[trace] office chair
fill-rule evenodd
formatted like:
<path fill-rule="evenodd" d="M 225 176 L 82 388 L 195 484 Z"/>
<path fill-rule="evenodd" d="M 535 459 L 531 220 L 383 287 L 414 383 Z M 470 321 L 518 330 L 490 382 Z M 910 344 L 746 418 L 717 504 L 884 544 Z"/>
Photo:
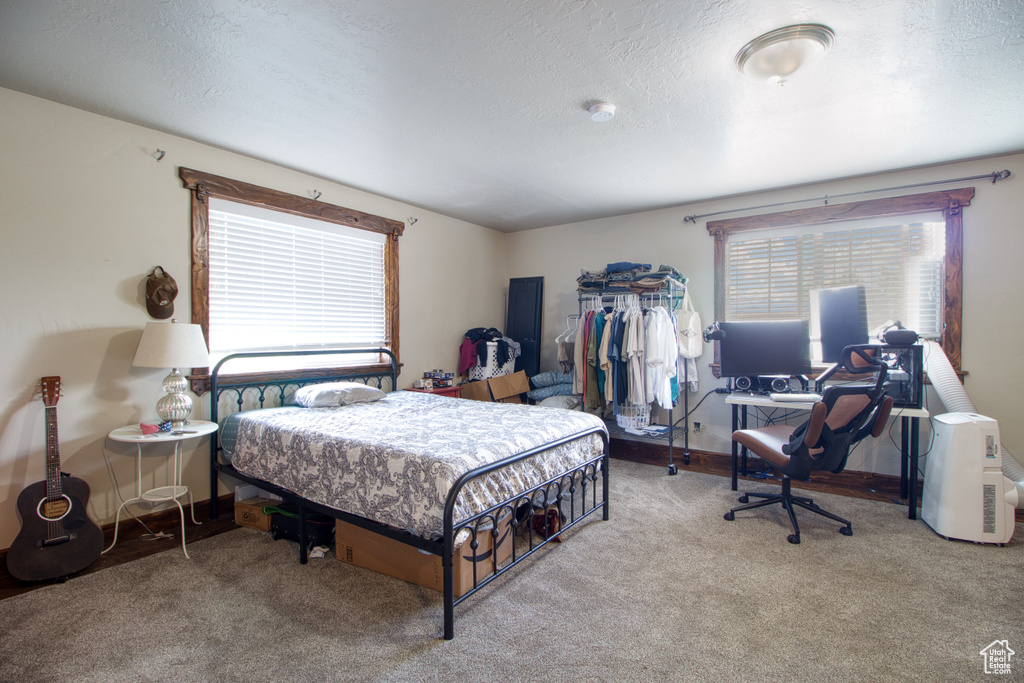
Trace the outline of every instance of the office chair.
<path fill-rule="evenodd" d="M 868 435 L 878 437 L 884 429 L 892 407 L 892 397 L 885 395 L 884 386 L 888 372 L 886 364 L 874 356 L 878 348 L 868 344 L 845 346 L 840 360 L 819 377 L 817 387 L 825 386 L 823 382 L 841 370 L 859 377 L 869 373 L 875 373 L 875 382 L 844 386 L 831 385 L 824 388 L 821 400 L 813 405 L 808 420 L 795 428 L 789 425 L 771 425 L 760 428 L 737 430 L 731 438 L 783 474 L 781 494 L 751 492 L 743 494 L 738 501 L 744 504 L 732 509 L 724 515 L 725 520 L 734 521 L 736 512 L 780 503 L 788 513 L 793 529 L 787 540 L 794 544 L 800 544 L 800 532 L 795 512 L 797 506 L 844 524 L 838 530 L 845 536 L 852 536 L 852 526 L 849 521 L 819 507 L 810 498 L 791 495 L 791 480 L 808 480 L 812 470 L 825 470 L 837 473 L 843 470 L 851 448 Z M 749 497 L 763 499 L 751 503 Z"/>

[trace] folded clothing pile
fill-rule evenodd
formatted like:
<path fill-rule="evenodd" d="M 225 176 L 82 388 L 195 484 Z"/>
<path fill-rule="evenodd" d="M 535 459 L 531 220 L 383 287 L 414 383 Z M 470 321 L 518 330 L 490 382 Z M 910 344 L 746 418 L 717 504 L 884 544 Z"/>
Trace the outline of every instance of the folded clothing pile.
<path fill-rule="evenodd" d="M 656 270 L 651 270 L 651 264 L 627 262 L 608 263 L 604 270 L 582 270 L 577 280 L 579 292 L 590 293 L 626 294 L 633 293 L 640 294 L 660 291 L 671 283 L 681 287 L 686 285 L 686 279 L 676 268 L 663 264 Z"/>
<path fill-rule="evenodd" d="M 661 265 L 657 271 L 640 272 L 636 273 L 630 285 L 631 291 L 638 293 L 658 292 L 671 282 L 680 287 L 685 286 L 687 279 L 673 266 Z"/>
<path fill-rule="evenodd" d="M 581 274 L 577 279 L 579 292 L 589 292 L 598 293 L 603 292 L 607 284 L 607 275 L 604 270 L 590 271 L 582 269 Z"/>

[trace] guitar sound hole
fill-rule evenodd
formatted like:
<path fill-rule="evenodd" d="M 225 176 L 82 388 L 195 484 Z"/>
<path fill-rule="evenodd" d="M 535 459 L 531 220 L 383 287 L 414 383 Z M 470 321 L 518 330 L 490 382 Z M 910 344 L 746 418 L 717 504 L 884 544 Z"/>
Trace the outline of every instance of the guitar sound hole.
<path fill-rule="evenodd" d="M 48 519 L 58 519 L 67 513 L 69 506 L 66 500 L 61 499 L 57 501 L 45 503 L 43 506 L 43 516 Z"/>
<path fill-rule="evenodd" d="M 71 499 L 65 494 L 60 499 L 52 500 L 45 498 L 41 499 L 37 505 L 36 512 L 39 517 L 44 520 L 50 522 L 59 521 L 67 516 L 71 508 Z"/>

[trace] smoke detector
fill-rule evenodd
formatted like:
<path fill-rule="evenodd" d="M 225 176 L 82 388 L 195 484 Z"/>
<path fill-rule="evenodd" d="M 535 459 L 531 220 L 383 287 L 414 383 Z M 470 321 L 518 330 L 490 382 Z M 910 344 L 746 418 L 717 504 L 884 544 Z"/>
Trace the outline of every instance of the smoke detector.
<path fill-rule="evenodd" d="M 615 116 L 615 105 L 604 102 L 600 102 L 590 106 L 588 110 L 590 114 L 592 121 L 598 122 L 602 122 L 610 120 Z"/>

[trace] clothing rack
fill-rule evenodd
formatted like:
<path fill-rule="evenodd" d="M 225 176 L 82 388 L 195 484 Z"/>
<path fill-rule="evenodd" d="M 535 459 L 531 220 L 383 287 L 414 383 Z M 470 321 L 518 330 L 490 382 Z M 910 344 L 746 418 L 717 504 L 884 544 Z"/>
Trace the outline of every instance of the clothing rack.
<path fill-rule="evenodd" d="M 672 315 L 678 305 L 682 303 L 687 288 L 673 280 L 666 280 L 666 285 L 659 290 L 641 293 L 603 292 L 578 292 L 578 315 L 569 317 L 581 321 L 587 311 L 604 310 L 607 304 L 614 306 L 628 305 L 632 303 L 649 308 L 664 306 Z M 689 380 L 688 363 L 682 362 L 683 374 L 680 386 L 683 399 L 683 407 L 682 428 L 684 441 L 683 448 L 683 461 L 687 466 L 690 462 L 688 406 Z M 678 468 L 674 461 L 674 433 L 677 422 L 674 418 L 674 400 L 673 407 L 668 407 L 668 475 L 678 474 Z M 585 409 L 585 399 L 581 404 L 581 410 Z"/>

